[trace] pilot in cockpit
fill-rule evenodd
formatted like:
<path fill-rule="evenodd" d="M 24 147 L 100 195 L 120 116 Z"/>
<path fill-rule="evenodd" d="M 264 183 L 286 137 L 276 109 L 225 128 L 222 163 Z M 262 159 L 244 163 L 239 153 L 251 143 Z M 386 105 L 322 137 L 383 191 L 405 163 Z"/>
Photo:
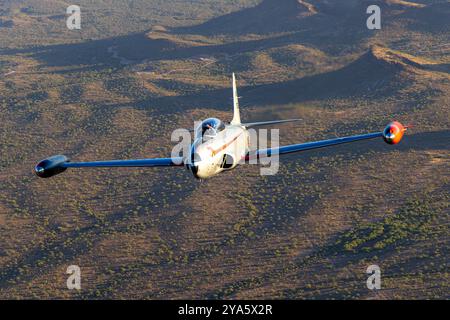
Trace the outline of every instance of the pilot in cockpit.
<path fill-rule="evenodd" d="M 197 130 L 196 135 L 198 138 L 201 134 L 203 141 L 206 141 L 215 137 L 218 133 L 224 129 L 225 129 L 225 124 L 221 121 L 218 119 L 214 118 L 211 118 L 204 120 Z"/>

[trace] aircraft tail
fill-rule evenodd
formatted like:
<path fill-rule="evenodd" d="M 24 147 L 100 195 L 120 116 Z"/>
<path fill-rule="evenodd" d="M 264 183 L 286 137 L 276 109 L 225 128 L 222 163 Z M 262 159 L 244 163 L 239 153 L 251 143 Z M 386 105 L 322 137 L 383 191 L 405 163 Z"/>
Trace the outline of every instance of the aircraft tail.
<path fill-rule="evenodd" d="M 232 125 L 239 125 L 241 124 L 239 107 L 239 103 L 238 99 L 239 99 L 237 92 L 237 88 L 235 75 L 234 72 L 232 76 L 233 80 L 233 99 L 234 111 L 233 118 L 231 122 Z"/>

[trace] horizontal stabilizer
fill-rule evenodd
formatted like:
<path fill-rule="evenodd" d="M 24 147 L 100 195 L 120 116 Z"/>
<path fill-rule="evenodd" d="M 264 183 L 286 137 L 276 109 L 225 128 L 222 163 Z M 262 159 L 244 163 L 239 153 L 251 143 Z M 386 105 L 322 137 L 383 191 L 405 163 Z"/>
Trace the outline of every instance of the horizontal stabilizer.
<path fill-rule="evenodd" d="M 268 125 L 284 123 L 301 121 L 303 119 L 288 119 L 286 120 L 277 120 L 271 121 L 257 122 L 247 123 L 241 124 L 245 127 L 248 128 L 252 127 Z"/>

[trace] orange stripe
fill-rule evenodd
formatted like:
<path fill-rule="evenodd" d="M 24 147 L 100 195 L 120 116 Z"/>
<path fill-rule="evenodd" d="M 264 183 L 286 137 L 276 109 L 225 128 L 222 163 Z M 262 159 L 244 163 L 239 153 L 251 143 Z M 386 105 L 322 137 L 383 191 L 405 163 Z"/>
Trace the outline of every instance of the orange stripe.
<path fill-rule="evenodd" d="M 233 143 L 242 133 L 242 132 L 234 138 L 229 142 L 225 144 L 218 148 L 219 149 L 213 150 L 212 148 L 208 147 L 208 149 L 212 151 L 212 155 L 215 156 L 218 152 L 223 150 Z"/>

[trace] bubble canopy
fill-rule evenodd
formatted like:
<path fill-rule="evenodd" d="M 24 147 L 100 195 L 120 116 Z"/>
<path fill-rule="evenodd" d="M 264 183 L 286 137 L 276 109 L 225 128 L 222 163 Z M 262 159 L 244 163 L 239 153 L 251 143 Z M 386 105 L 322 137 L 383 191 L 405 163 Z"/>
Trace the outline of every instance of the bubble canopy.
<path fill-rule="evenodd" d="M 225 129 L 225 124 L 220 120 L 216 118 L 209 118 L 207 119 L 202 121 L 201 125 L 198 126 L 196 130 L 196 136 L 199 137 L 211 137 L 215 136 L 219 132 Z"/>

